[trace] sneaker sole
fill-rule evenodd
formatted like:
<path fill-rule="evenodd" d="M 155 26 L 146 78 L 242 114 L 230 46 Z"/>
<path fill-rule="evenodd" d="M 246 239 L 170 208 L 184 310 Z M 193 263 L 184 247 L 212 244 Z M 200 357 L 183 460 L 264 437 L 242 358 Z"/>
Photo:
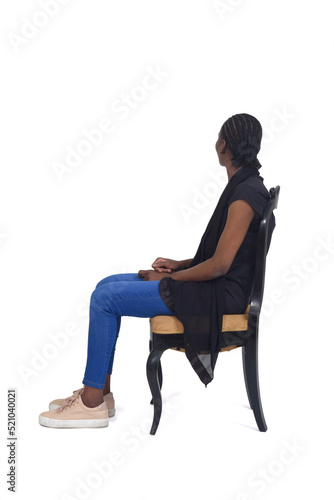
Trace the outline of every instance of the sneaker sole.
<path fill-rule="evenodd" d="M 55 410 L 59 408 L 61 406 L 50 403 L 49 406 L 49 411 Z M 115 409 L 108 409 L 108 418 L 114 417 L 115 415 Z"/>
<path fill-rule="evenodd" d="M 53 419 L 45 417 L 40 415 L 39 420 L 40 425 L 47 427 L 54 428 L 101 428 L 106 427 L 110 424 L 108 419 L 72 420 L 65 420 Z"/>

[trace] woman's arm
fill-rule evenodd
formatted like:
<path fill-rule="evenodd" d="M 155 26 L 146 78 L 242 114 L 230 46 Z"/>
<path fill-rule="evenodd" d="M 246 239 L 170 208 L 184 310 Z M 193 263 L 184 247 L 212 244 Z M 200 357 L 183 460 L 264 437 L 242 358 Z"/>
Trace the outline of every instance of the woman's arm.
<path fill-rule="evenodd" d="M 193 258 L 189 259 L 179 261 L 180 263 L 180 267 L 183 268 L 188 268 L 193 259 Z"/>
<path fill-rule="evenodd" d="M 189 259 L 178 261 L 171 259 L 170 259 L 159 257 L 153 262 L 152 266 L 155 271 L 162 272 L 168 272 L 177 271 L 187 267 L 189 267 L 190 263 L 193 259 Z"/>
<path fill-rule="evenodd" d="M 211 258 L 191 268 L 175 272 L 170 275 L 172 279 L 186 281 L 202 281 L 217 278 L 227 273 L 234 259 L 236 254 L 242 243 L 252 220 L 258 215 L 250 205 L 245 200 L 237 200 L 230 205 L 226 223 L 224 230 L 220 238 L 214 254 Z"/>

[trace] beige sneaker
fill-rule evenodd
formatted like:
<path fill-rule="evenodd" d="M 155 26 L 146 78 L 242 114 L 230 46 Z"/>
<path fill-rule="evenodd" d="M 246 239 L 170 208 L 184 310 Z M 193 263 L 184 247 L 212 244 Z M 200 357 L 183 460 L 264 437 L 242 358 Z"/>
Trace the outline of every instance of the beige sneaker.
<path fill-rule="evenodd" d="M 63 405 L 54 410 L 45 412 L 39 415 L 39 423 L 43 426 L 55 428 L 95 428 L 106 427 L 109 425 L 108 412 L 107 406 L 105 401 L 97 407 L 91 408 L 85 406 L 82 401 L 80 394 L 76 390 L 76 394 L 66 399 Z"/>
<path fill-rule="evenodd" d="M 115 403 L 114 399 L 113 394 L 111 391 L 110 393 L 105 396 L 104 395 L 104 400 L 106 403 L 108 410 L 108 417 L 110 418 L 114 416 L 115 414 Z M 55 410 L 62 406 L 67 400 L 73 397 L 73 396 L 68 397 L 70 398 L 62 399 L 57 399 L 52 401 L 49 405 L 49 409 L 50 411 Z M 81 395 L 84 389 L 85 388 L 81 388 L 81 389 L 74 391 L 73 392 L 74 395 L 77 394 Z"/>

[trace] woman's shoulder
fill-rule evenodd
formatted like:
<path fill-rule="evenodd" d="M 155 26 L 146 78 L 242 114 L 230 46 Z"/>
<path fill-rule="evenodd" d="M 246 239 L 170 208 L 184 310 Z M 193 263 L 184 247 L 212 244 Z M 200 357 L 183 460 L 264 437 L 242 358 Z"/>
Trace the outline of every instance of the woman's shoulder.
<path fill-rule="evenodd" d="M 267 189 L 264 184 L 264 179 L 259 175 L 255 175 L 248 178 L 244 181 L 237 185 L 233 192 L 229 201 L 229 205 L 235 201 L 242 199 L 246 201 L 254 208 L 256 212 L 262 215 L 266 205 L 269 198 L 269 193 Z"/>
<path fill-rule="evenodd" d="M 269 193 L 264 183 L 263 177 L 259 175 L 253 175 L 237 185 L 233 193 L 233 195 L 236 193 L 240 193 L 244 192 L 254 196 L 264 196 L 267 201 L 269 198 Z"/>
<path fill-rule="evenodd" d="M 266 190 L 268 192 L 264 184 L 264 180 L 262 176 L 260 175 L 252 175 L 239 184 L 237 187 L 242 186 L 247 186 L 261 190 L 262 189 Z"/>

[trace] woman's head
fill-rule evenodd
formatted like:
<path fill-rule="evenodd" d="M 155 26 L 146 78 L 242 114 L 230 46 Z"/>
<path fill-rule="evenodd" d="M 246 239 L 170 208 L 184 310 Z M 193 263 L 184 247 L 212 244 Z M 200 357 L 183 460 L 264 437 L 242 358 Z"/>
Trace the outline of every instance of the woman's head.
<path fill-rule="evenodd" d="M 254 117 L 245 113 L 234 115 L 227 120 L 225 122 L 221 128 L 216 146 L 218 147 L 222 144 L 225 144 L 232 156 L 231 161 L 233 167 L 244 167 L 248 166 L 259 169 L 262 166 L 257 158 L 257 155 L 260 150 L 262 135 L 262 128 L 260 122 Z"/>

